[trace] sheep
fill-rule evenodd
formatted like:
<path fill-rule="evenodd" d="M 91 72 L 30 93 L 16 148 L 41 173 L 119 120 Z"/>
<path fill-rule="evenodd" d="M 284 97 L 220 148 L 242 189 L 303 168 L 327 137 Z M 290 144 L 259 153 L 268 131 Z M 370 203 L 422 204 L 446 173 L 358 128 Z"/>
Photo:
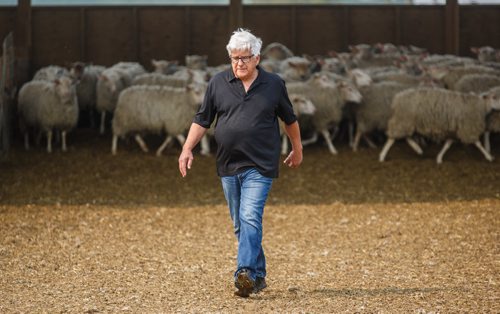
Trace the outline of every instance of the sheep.
<path fill-rule="evenodd" d="M 500 50 L 492 48 L 493 47 L 488 46 L 485 46 L 481 47 L 471 47 L 471 52 L 472 52 L 477 55 L 477 58 L 480 63 L 492 61 L 495 62 L 497 61 L 500 62 Z"/>
<path fill-rule="evenodd" d="M 436 160 L 440 165 L 444 155 L 453 142 L 453 138 L 458 138 L 463 144 L 474 144 L 483 154 L 487 160 L 492 161 L 493 157 L 485 150 L 479 139 L 486 127 L 486 115 L 493 109 L 500 109 L 500 100 L 492 95 L 479 96 L 474 94 L 467 94 L 436 88 L 412 88 L 395 95 L 392 105 L 393 113 L 389 121 L 386 133 L 388 137 L 387 141 L 379 156 L 379 161 L 383 162 L 390 148 L 398 138 L 409 138 L 415 132 L 428 137 L 437 141 L 446 141 Z M 421 153 L 420 147 L 415 143 L 417 150 Z"/>
<path fill-rule="evenodd" d="M 360 103 L 362 97 L 358 90 L 350 83 L 346 82 L 342 82 L 335 84 L 329 80 L 327 76 L 315 73 L 307 82 L 296 82 L 287 84 L 287 89 L 290 94 L 300 94 L 310 99 L 316 108 L 316 112 L 311 120 L 314 128 L 316 132 L 312 139 L 304 141 L 302 145 L 306 145 L 317 140 L 317 132 L 322 134 L 328 146 L 329 151 L 333 154 L 338 154 L 334 146 L 328 128 L 333 124 L 338 125 L 342 118 L 342 110 L 346 102 Z"/>
<path fill-rule="evenodd" d="M 500 76 L 500 72 L 485 66 L 479 65 L 465 65 L 467 66 L 447 67 L 431 67 L 427 69 L 428 74 L 434 78 L 442 81 L 447 89 L 452 89 L 462 76 L 469 74 L 488 74 Z"/>
<path fill-rule="evenodd" d="M 154 72 L 163 74 L 167 75 L 172 74 L 179 70 L 179 65 L 177 60 L 173 61 L 162 60 L 158 60 L 152 59 L 151 62 L 154 68 Z"/>
<path fill-rule="evenodd" d="M 500 76 L 496 76 L 488 74 L 469 74 L 462 76 L 458 82 L 454 85 L 453 90 L 466 93 L 472 92 L 475 93 L 481 93 L 487 91 L 493 87 L 500 86 Z"/>
<path fill-rule="evenodd" d="M 293 108 L 295 114 L 299 119 L 304 116 L 312 116 L 316 111 L 314 104 L 307 98 L 302 95 L 294 94 L 289 94 L 289 98 L 292 104 Z M 288 139 L 285 130 L 284 124 L 280 119 L 280 132 L 282 135 L 282 145 L 281 154 L 285 156 L 288 152 Z"/>
<path fill-rule="evenodd" d="M 33 78 L 33 80 L 53 81 L 59 78 L 64 76 L 69 77 L 70 75 L 69 71 L 66 68 L 54 65 L 52 65 L 40 69 L 36 72 Z"/>
<path fill-rule="evenodd" d="M 159 73 L 147 73 L 138 76 L 134 78 L 131 85 L 158 85 L 162 86 L 181 87 L 185 87 L 191 82 L 192 78 L 188 79 L 181 77 L 176 77 L 172 75 L 166 75 Z"/>
<path fill-rule="evenodd" d="M 490 113 L 487 117 L 486 126 L 486 131 L 484 135 L 484 143 L 485 149 L 489 152 L 491 151 L 490 146 L 490 133 L 493 132 L 500 132 L 500 111 L 495 110 Z M 498 98 L 500 98 L 500 86 L 492 88 L 488 92 L 488 94 L 492 94 L 496 96 Z"/>
<path fill-rule="evenodd" d="M 183 133 L 188 129 L 192 121 L 192 119 L 203 99 L 205 91 L 205 86 L 193 84 L 183 88 L 177 88 L 165 86 L 155 86 L 139 85 L 130 87 L 126 89 L 120 94 L 112 123 L 113 137 L 111 151 L 114 156 L 117 151 L 117 145 L 118 137 L 122 137 L 132 132 L 141 132 L 145 131 L 149 132 L 158 133 L 164 131 L 168 134 L 165 140 L 156 152 L 156 156 L 160 156 L 165 148 L 173 138 L 174 135 L 182 145 L 185 140 Z M 148 148 L 140 136 L 136 134 L 135 138 L 141 147 L 143 151 L 147 152 Z"/>
<path fill-rule="evenodd" d="M 132 84 L 133 79 L 137 76 L 145 73 L 144 69 L 140 64 L 132 62 L 120 62 L 102 72 L 98 79 L 97 86 L 97 96 L 96 109 L 101 113 L 100 134 L 104 134 L 105 128 L 105 116 L 106 112 L 113 112 L 115 108 L 119 93 L 124 89 Z"/>
<path fill-rule="evenodd" d="M 356 132 L 352 146 L 353 151 L 357 151 L 361 137 L 373 131 L 385 131 L 387 128 L 387 124 L 392 112 L 391 103 L 395 94 L 409 88 L 409 85 L 390 81 L 377 83 L 367 86 L 359 87 L 363 100 L 360 104 L 353 106 L 353 108 L 356 124 Z M 365 138 L 371 147 L 376 147 L 366 136 Z"/>
<path fill-rule="evenodd" d="M 204 55 L 186 55 L 185 58 L 186 66 L 188 69 L 197 70 L 206 70 L 207 66 L 207 64 L 208 56 Z"/>
<path fill-rule="evenodd" d="M 272 59 L 264 59 L 259 62 L 259 66 L 265 70 L 265 71 L 273 73 L 279 73 L 280 69 L 281 62 L 280 60 Z"/>
<path fill-rule="evenodd" d="M 283 44 L 276 42 L 274 42 L 269 44 L 262 50 L 261 54 L 261 58 L 263 59 L 284 60 L 288 58 L 290 58 L 294 56 L 293 52 Z"/>
<path fill-rule="evenodd" d="M 81 62 L 76 62 L 72 64 L 69 72 L 71 77 L 79 83 L 76 86 L 76 92 L 80 111 L 87 110 L 90 115 L 90 124 L 94 125 L 93 113 L 96 107 L 97 97 L 97 82 L 99 77 L 105 69 L 105 66 L 91 65 L 86 65 Z"/>
<path fill-rule="evenodd" d="M 310 64 L 311 62 L 305 58 L 301 57 L 292 57 L 286 59 L 281 62 L 279 74 L 284 80 L 288 82 L 295 81 L 304 81 L 308 79 L 311 75 Z"/>
<path fill-rule="evenodd" d="M 39 129 L 47 134 L 47 152 L 52 153 L 52 133 L 54 129 L 62 131 L 62 151 L 67 152 L 66 139 L 66 133 L 76 126 L 78 119 L 78 105 L 75 88 L 71 79 L 64 76 L 51 82 L 39 80 L 31 81 L 23 85 L 18 96 L 18 108 L 21 128 L 24 133 L 25 144 L 25 148 L 29 150 L 29 142 L 27 128 L 32 127 Z"/>

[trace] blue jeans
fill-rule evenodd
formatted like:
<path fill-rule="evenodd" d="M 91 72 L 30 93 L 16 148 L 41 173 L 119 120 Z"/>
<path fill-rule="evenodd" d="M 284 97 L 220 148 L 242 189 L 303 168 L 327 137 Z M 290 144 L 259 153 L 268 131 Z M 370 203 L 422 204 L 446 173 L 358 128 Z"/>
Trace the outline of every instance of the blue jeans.
<path fill-rule="evenodd" d="M 266 277 L 266 264 L 264 252 L 262 246 L 262 237 L 263 233 L 262 222 L 264 207 L 273 179 L 263 176 L 254 168 L 250 168 L 242 173 L 232 176 L 225 176 L 221 177 L 222 187 L 229 207 L 231 218 L 233 222 L 235 234 L 238 240 L 238 245 L 237 268 L 235 276 L 243 269 L 248 269 L 250 276 L 254 281 L 258 277 Z"/>

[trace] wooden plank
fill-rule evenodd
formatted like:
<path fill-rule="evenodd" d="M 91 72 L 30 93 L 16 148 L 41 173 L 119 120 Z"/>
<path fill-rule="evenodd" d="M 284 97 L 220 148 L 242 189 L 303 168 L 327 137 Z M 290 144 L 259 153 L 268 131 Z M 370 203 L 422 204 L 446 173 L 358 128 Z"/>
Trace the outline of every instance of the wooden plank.
<path fill-rule="evenodd" d="M 140 55 L 139 62 L 151 71 L 153 69 L 151 62 L 152 59 L 163 60 L 176 60 L 183 64 L 186 50 L 187 35 L 188 31 L 185 26 L 185 8 L 181 7 L 161 7 L 157 8 L 141 8 L 138 13 L 138 25 L 140 36 L 139 40 L 140 50 Z"/>
<path fill-rule="evenodd" d="M 190 36 L 190 41 L 191 45 L 187 55 L 207 55 L 209 65 L 217 65 L 227 63 L 227 55 L 226 46 L 229 39 L 230 33 L 228 33 L 228 16 L 229 12 L 227 7 L 192 7 L 191 9 Z"/>
<path fill-rule="evenodd" d="M 445 32 L 446 52 L 450 54 L 459 54 L 459 6 L 457 0 L 446 0 L 445 13 Z"/>
<path fill-rule="evenodd" d="M 133 11 L 128 7 L 107 7 L 101 8 L 97 7 L 87 8 L 87 49 L 88 59 L 95 64 L 109 66 L 120 61 L 137 61 L 134 44 L 134 20 Z"/>
<path fill-rule="evenodd" d="M 344 33 L 347 27 L 344 24 L 345 10 L 336 6 L 334 7 L 321 7 L 309 6 L 305 7 L 297 8 L 296 28 L 297 30 L 297 44 L 293 52 L 300 55 L 304 53 L 312 55 L 325 55 L 329 50 L 342 51 L 347 48 L 347 34 Z"/>
<path fill-rule="evenodd" d="M 470 51 L 470 47 L 487 46 L 498 48 L 500 48 L 500 6 L 475 6 L 469 5 L 471 6 L 460 6 L 460 34 L 459 51 L 461 55 L 470 56 L 476 56 Z"/>
<path fill-rule="evenodd" d="M 246 6 L 243 12 L 244 27 L 249 29 L 257 36 L 263 40 L 263 47 L 272 42 L 279 42 L 292 49 L 293 43 L 292 34 L 289 28 L 291 18 L 290 15 L 290 10 L 288 6 L 273 6 L 269 5 L 263 6 Z"/>
<path fill-rule="evenodd" d="M 443 6 L 409 6 L 400 8 L 400 31 L 401 35 L 400 44 L 405 45 L 413 45 L 426 48 L 432 53 L 445 53 L 445 33 L 443 21 L 445 14 Z"/>
<path fill-rule="evenodd" d="M 33 40 L 32 57 L 33 66 L 35 71 L 41 67 L 51 64 L 64 66 L 81 59 L 81 46 L 80 35 L 77 31 L 80 27 L 80 10 L 77 8 L 53 8 L 35 7 L 32 12 L 32 23 L 33 27 L 32 36 Z"/>

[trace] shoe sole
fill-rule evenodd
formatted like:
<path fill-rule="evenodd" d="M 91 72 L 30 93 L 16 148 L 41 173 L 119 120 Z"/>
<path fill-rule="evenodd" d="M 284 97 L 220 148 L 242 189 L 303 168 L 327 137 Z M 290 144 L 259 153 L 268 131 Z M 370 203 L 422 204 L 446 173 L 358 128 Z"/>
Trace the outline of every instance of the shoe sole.
<path fill-rule="evenodd" d="M 238 289 L 234 294 L 240 297 L 247 297 L 252 293 L 254 288 L 254 284 L 246 272 L 241 272 L 243 273 L 238 274 L 237 278 L 236 285 Z"/>
<path fill-rule="evenodd" d="M 250 278 L 247 273 L 244 272 L 240 273 L 239 273 L 237 277 L 237 285 L 243 289 L 252 289 L 254 288 L 254 284 L 252 280 Z"/>

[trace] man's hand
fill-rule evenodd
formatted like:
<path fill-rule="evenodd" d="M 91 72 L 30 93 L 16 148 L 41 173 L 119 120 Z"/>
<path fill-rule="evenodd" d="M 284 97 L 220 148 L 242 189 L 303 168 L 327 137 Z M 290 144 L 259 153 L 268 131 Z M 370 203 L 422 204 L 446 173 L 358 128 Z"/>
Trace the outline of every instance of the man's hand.
<path fill-rule="evenodd" d="M 288 155 L 284 161 L 284 163 L 288 166 L 292 168 L 297 168 L 301 164 L 303 159 L 302 150 L 292 150 L 289 155 Z"/>
<path fill-rule="evenodd" d="M 178 160 L 179 164 L 179 170 L 183 178 L 187 175 L 187 169 L 191 169 L 192 163 L 194 158 L 191 150 L 185 149 L 183 149 L 180 156 Z"/>

